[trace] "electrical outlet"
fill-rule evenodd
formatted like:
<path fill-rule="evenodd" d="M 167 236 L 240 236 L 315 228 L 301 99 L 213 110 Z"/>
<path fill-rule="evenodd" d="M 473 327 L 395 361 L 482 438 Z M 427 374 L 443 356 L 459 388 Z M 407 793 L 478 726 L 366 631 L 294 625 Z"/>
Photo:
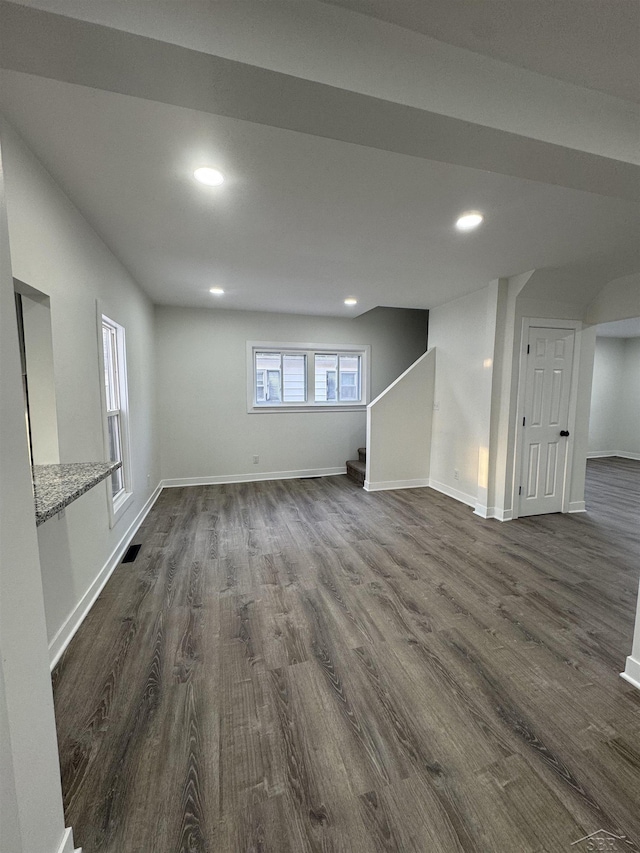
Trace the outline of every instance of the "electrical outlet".
<path fill-rule="evenodd" d="M 253 464 L 258 464 L 259 462 L 259 455 L 253 455 Z"/>
<path fill-rule="evenodd" d="M 440 409 L 440 405 L 439 401 L 434 401 L 433 406 L 433 410 L 435 411 L 439 411 Z"/>
<path fill-rule="evenodd" d="M 454 478 L 455 480 L 459 480 L 460 478 L 460 474 L 459 469 L 454 469 Z"/>

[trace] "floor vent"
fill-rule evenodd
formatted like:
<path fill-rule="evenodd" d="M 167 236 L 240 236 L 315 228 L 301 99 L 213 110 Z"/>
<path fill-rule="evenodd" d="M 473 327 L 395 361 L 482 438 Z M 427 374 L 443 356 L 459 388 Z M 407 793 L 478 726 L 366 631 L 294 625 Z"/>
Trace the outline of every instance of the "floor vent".
<path fill-rule="evenodd" d="M 136 545 L 131 545 L 126 552 L 121 562 L 124 563 L 128 563 L 133 562 L 136 558 L 141 548 L 141 543 Z"/>

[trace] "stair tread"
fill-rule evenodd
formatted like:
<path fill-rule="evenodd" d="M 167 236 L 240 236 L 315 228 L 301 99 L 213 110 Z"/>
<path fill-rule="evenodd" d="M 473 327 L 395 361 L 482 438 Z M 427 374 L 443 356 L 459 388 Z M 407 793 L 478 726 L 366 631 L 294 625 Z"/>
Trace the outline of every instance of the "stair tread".
<path fill-rule="evenodd" d="M 363 473 L 366 471 L 366 463 L 359 460 L 350 460 L 346 462 L 346 465 L 351 467 Z"/>
<path fill-rule="evenodd" d="M 360 447 L 357 452 L 360 454 L 361 453 L 364 455 L 366 455 L 366 447 Z"/>

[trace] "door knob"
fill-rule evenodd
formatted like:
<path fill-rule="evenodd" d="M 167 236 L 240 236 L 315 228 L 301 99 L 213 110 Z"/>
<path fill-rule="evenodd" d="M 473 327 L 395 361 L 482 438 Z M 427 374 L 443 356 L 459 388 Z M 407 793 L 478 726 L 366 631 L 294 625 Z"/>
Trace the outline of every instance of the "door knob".
<path fill-rule="evenodd" d="M 564 437 L 568 437 L 570 434 L 568 430 L 561 430 L 560 432 L 560 436 Z"/>

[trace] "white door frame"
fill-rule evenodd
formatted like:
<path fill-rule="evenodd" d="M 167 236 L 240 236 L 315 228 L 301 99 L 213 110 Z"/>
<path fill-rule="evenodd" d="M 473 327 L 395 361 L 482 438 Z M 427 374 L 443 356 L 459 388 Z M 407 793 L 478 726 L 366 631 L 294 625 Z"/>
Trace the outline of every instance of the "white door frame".
<path fill-rule="evenodd" d="M 582 321 L 524 317 L 522 321 L 519 371 L 515 428 L 515 440 L 512 499 L 512 519 L 519 518 L 520 500 L 519 489 L 521 485 L 523 444 L 523 431 L 522 422 L 524 415 L 527 367 L 527 349 L 530 328 L 535 327 L 572 330 L 574 334 L 574 349 L 569 399 L 568 428 L 570 435 L 568 439 L 562 487 L 562 512 L 569 512 L 570 490 L 573 462 L 573 454 L 578 394 L 578 383 L 580 359 Z"/>

